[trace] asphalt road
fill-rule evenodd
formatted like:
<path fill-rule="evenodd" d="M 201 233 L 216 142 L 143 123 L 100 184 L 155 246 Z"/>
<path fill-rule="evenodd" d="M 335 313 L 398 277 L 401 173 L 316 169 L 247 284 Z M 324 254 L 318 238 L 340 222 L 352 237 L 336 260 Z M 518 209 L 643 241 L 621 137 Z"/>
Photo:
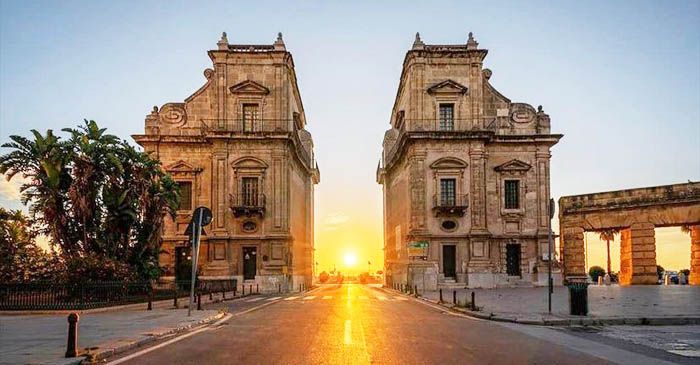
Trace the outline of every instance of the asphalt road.
<path fill-rule="evenodd" d="M 246 307 L 255 304 L 267 304 L 265 307 L 236 316 L 223 323 L 174 343 L 159 348 L 124 362 L 130 364 L 557 364 L 606 364 L 605 360 L 492 322 L 462 317 L 447 313 L 436 307 L 376 288 L 354 284 L 324 286 L 303 296 L 276 297 L 272 296 L 244 299 Z"/>

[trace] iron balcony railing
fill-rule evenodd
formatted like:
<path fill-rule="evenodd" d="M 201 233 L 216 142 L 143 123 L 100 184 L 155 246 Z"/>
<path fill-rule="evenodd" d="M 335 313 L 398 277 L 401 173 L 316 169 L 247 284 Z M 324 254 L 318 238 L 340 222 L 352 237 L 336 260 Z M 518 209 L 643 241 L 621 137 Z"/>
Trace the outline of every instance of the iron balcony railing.
<path fill-rule="evenodd" d="M 433 197 L 433 210 L 436 215 L 456 215 L 463 216 L 467 209 L 469 204 L 469 198 L 468 194 L 456 195 L 451 196 L 447 195 L 435 194 Z"/>
<path fill-rule="evenodd" d="M 262 193 L 255 194 L 247 193 L 235 194 L 237 195 L 231 194 L 229 197 L 230 203 L 230 207 L 236 217 L 243 216 L 241 215 L 250 216 L 255 214 L 264 215 L 266 204 L 266 196 Z"/>

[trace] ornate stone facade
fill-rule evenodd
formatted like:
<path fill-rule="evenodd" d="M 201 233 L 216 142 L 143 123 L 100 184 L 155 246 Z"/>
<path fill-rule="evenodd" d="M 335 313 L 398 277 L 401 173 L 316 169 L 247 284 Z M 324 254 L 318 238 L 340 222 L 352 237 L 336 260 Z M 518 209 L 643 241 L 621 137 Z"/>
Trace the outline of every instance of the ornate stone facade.
<path fill-rule="evenodd" d="M 200 251 L 200 278 L 238 278 L 239 282 L 260 284 L 261 290 L 273 291 L 298 288 L 298 284 L 311 285 L 314 258 L 313 213 L 314 186 L 321 178 L 315 161 L 311 134 L 305 129 L 306 120 L 296 78 L 292 56 L 286 49 L 281 34 L 273 45 L 231 45 L 224 33 L 215 50 L 208 51 L 214 68 L 204 70 L 205 84 L 182 103 L 168 103 L 159 108 L 155 107 L 145 122 L 145 134 L 132 136 L 146 151 L 155 155 L 181 186 L 182 202 L 175 221 L 167 221 L 163 234 L 164 242 L 160 263 L 169 276 L 181 276 L 187 269 L 190 250 L 185 230 L 194 208 L 201 206 L 211 207 L 214 220 L 205 230 Z"/>
<path fill-rule="evenodd" d="M 548 237 L 548 218 L 550 149 L 563 135 L 550 133 L 550 118 L 541 110 L 524 103 L 514 103 L 499 93 L 489 82 L 493 72 L 482 67 L 487 50 L 480 49 L 472 34 L 464 45 L 426 45 L 417 34 L 412 48 L 406 55 L 390 122 L 391 128 L 385 134 L 382 157 L 377 173 L 377 180 L 383 187 L 385 268 L 388 282 L 415 285 L 429 289 L 452 283 L 457 286 L 488 287 L 517 285 L 521 283 L 546 285 Z"/>
<path fill-rule="evenodd" d="M 621 235 L 620 284 L 624 285 L 639 284 L 657 284 L 655 227 L 682 226 L 689 226 L 691 247 L 689 284 L 700 285 L 700 183 L 679 184 L 561 197 L 559 201 L 559 217 L 561 236 L 560 250 L 566 277 L 587 276 L 585 266 L 584 231 L 619 230 Z"/>

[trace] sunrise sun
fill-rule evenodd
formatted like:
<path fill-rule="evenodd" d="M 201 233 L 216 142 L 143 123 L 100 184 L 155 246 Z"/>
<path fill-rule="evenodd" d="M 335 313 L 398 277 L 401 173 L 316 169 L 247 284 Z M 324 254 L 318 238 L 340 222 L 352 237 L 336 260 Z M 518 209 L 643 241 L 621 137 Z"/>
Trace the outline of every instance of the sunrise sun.
<path fill-rule="evenodd" d="M 343 260 L 346 267 L 354 267 L 357 263 L 357 258 L 355 254 L 349 252 L 344 254 Z"/>

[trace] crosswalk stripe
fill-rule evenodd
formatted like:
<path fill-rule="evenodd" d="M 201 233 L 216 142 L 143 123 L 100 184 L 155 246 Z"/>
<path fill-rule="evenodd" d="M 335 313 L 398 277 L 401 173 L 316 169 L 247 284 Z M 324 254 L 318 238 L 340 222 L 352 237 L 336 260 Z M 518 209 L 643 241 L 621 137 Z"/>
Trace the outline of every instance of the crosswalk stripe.
<path fill-rule="evenodd" d="M 307 296 L 302 299 L 304 300 L 312 300 L 317 297 L 314 296 Z"/>
<path fill-rule="evenodd" d="M 276 300 L 282 298 L 280 297 L 272 297 L 270 298 L 269 298 L 265 301 L 271 301 Z"/>
<path fill-rule="evenodd" d="M 366 296 L 360 296 L 359 298 L 363 300 L 365 300 L 370 299 Z"/>
<path fill-rule="evenodd" d="M 393 298 L 400 301 L 405 301 L 408 299 L 406 298 L 397 296 Z"/>
<path fill-rule="evenodd" d="M 323 296 L 322 300 L 323 299 L 324 300 L 328 300 L 334 298 L 331 296 Z"/>
<path fill-rule="evenodd" d="M 246 301 L 247 302 L 255 302 L 263 299 L 265 298 L 259 297 L 258 298 L 254 298 Z"/>
<path fill-rule="evenodd" d="M 384 301 L 388 299 L 386 296 L 380 295 L 375 296 L 381 301 Z"/>
<path fill-rule="evenodd" d="M 283 300 L 289 301 L 292 300 L 299 298 L 298 296 L 290 296 L 292 297 L 288 297 Z"/>

